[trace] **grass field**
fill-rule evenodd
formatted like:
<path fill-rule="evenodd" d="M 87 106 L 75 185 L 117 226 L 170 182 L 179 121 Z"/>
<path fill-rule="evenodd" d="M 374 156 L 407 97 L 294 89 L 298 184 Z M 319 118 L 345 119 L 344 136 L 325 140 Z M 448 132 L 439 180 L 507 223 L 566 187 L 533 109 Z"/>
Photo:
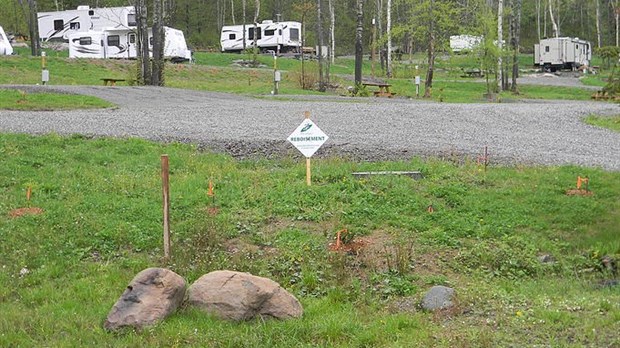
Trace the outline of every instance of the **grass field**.
<path fill-rule="evenodd" d="M 0 134 L 0 261 L 0 346 L 106 346 L 151 347 L 189 346 L 202 347 L 489 347 L 526 346 L 581 347 L 614 347 L 620 345 L 620 287 L 601 287 L 600 282 L 613 276 L 599 269 L 599 260 L 602 255 L 620 256 L 620 184 L 620 173 L 580 167 L 490 167 L 486 172 L 474 162 L 439 159 L 358 164 L 334 157 L 314 160 L 313 186 L 306 187 L 304 162 L 298 158 L 237 161 L 228 156 L 198 151 L 194 145 L 158 144 L 136 139 L 120 139 Z M 213 319 L 191 308 L 183 308 L 161 324 L 142 331 L 105 332 L 101 326 L 109 310 L 135 273 L 152 266 L 168 267 L 192 282 L 205 273 L 219 269 L 239 270 L 274 279 L 297 296 L 305 307 L 304 318 L 292 321 L 255 321 L 232 324 Z M 171 193 L 172 259 L 162 260 L 160 154 L 171 156 Z M 416 306 L 428 288 L 438 283 L 456 288 L 457 304 L 451 311 L 426 314 Z M 400 176 L 355 180 L 350 172 L 372 170 L 420 170 L 426 178 L 417 182 Z M 364 246 L 358 252 L 349 254 L 329 251 L 337 231 L 345 229 Z M 589 176 L 592 195 L 566 195 L 574 187 L 577 176 Z M 215 202 L 206 195 L 209 180 L 215 185 Z M 554 263 L 540 263 L 540 255 L 553 255 Z"/>
<path fill-rule="evenodd" d="M 195 57 L 195 64 L 168 64 L 165 73 L 166 85 L 172 87 L 227 92 L 250 95 L 269 95 L 273 89 L 273 76 L 274 60 L 271 55 L 258 55 L 260 67 L 252 68 L 237 67 L 232 64 L 237 60 L 252 60 L 252 54 L 231 54 L 196 52 Z M 65 51 L 49 53 L 48 62 L 51 84 L 69 84 L 102 85 L 101 79 L 108 77 L 135 80 L 135 61 L 109 60 L 69 59 Z M 478 67 L 474 58 L 464 55 L 438 57 L 432 98 L 437 101 L 450 102 L 479 102 L 484 101 L 483 95 L 486 91 L 486 83 L 476 82 L 461 77 L 463 69 Z M 403 56 L 403 60 L 394 63 L 394 78 L 386 79 L 378 63 L 374 64 L 375 77 L 384 79 L 393 85 L 392 90 L 400 97 L 415 97 L 415 87 L 413 79 L 417 72 L 424 80 L 426 66 L 423 54 L 419 53 L 412 56 Z M 20 56 L 0 58 L 0 84 L 39 84 L 41 64 L 40 58 L 29 57 L 27 51 L 19 49 Z M 590 98 L 591 91 L 575 88 L 549 88 L 533 86 L 520 86 L 520 95 L 515 95 L 510 92 L 502 92 L 499 99 L 570 99 L 585 100 Z M 315 90 L 301 89 L 301 61 L 289 58 L 278 58 L 277 63 L 278 69 L 283 71 L 283 79 L 280 85 L 280 94 L 321 94 Z M 353 85 L 354 62 L 353 58 L 338 58 L 330 67 L 332 74 L 331 83 L 337 87 L 330 90 L 328 94 L 348 95 L 347 87 Z M 316 61 L 306 61 L 304 67 L 308 81 L 318 82 L 318 69 Z M 589 77 L 585 80 L 588 85 L 604 85 L 604 74 Z M 364 78 L 373 77 L 373 69 L 370 60 L 364 60 L 363 65 Z M 521 55 L 519 58 L 522 69 L 531 69 L 531 56 Z"/>
<path fill-rule="evenodd" d="M 610 129 L 617 132 L 620 132 L 620 115 L 608 117 L 597 116 L 591 115 L 585 119 L 585 122 L 589 124 L 605 128 Z"/>
<path fill-rule="evenodd" d="M 87 109 L 112 107 L 114 105 L 98 98 L 88 96 L 76 95 L 71 95 L 48 93 L 29 93 L 23 90 L 4 89 L 0 89 L 0 109 L 13 110 L 32 110 L 36 111 L 49 110 Z"/>

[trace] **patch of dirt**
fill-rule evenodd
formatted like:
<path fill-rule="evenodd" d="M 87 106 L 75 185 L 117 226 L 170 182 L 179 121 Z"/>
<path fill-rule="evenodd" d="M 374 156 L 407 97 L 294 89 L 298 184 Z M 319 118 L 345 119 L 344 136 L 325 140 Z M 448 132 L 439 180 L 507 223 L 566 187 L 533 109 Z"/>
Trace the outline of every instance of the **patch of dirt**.
<path fill-rule="evenodd" d="M 590 191 L 581 189 L 571 189 L 566 192 L 566 195 L 571 196 L 575 195 L 580 196 L 592 196 L 594 192 Z"/>
<path fill-rule="evenodd" d="M 15 209 L 8 213 L 11 218 L 15 218 L 27 215 L 39 215 L 43 213 L 43 209 L 36 207 L 29 207 L 27 208 L 21 208 Z"/>

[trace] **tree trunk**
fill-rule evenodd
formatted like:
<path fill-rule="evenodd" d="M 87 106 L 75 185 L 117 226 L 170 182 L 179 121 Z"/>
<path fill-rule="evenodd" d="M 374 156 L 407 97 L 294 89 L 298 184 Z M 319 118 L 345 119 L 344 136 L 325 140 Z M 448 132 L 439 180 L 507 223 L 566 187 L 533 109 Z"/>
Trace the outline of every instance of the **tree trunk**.
<path fill-rule="evenodd" d="M 38 23 L 38 9 L 36 0 L 28 0 L 29 10 L 29 31 L 31 42 L 31 52 L 32 56 L 41 56 L 41 50 L 39 34 Z"/>
<path fill-rule="evenodd" d="M 255 11 L 253 23 L 254 23 L 253 44 L 253 60 L 256 65 L 257 62 L 258 50 L 259 50 L 257 45 L 258 35 L 258 20 L 260 12 L 260 0 L 255 0 Z"/>
<path fill-rule="evenodd" d="M 360 88 L 362 81 L 362 73 L 363 51 L 362 41 L 363 39 L 363 0 L 357 0 L 357 23 L 355 41 L 355 79 L 356 89 Z"/>
<path fill-rule="evenodd" d="M 138 80 L 138 84 L 143 85 L 147 84 L 151 79 L 151 73 L 149 61 L 150 61 L 149 48 L 149 41 L 147 17 L 147 9 L 146 0 L 136 0 L 136 10 L 138 45 L 138 49 L 137 56 L 139 63 Z"/>
<path fill-rule="evenodd" d="M 503 0 L 499 0 L 498 7 L 498 44 L 497 44 L 499 51 L 498 63 L 498 67 L 497 71 L 499 83 L 499 91 L 501 92 L 503 89 L 503 63 L 502 59 L 503 51 Z"/>
<path fill-rule="evenodd" d="M 331 46 L 330 55 L 330 62 L 333 64 L 335 61 L 335 10 L 333 0 L 329 0 L 328 3 L 329 8 L 330 12 L 330 48 Z"/>
<path fill-rule="evenodd" d="M 614 11 L 616 22 L 616 46 L 620 46 L 619 44 L 620 42 L 617 40 L 620 38 L 618 34 L 620 27 L 620 7 L 618 7 L 618 0 L 616 0 L 616 1 L 614 4 Z"/>
<path fill-rule="evenodd" d="M 163 22 L 163 0 L 153 0 L 153 24 L 152 29 L 153 47 L 152 71 L 150 85 L 157 86 L 163 86 L 164 84 L 163 76 L 164 66 L 164 56 L 165 32 Z"/>
<path fill-rule="evenodd" d="M 520 38 L 521 18 L 522 0 L 513 0 L 513 34 L 512 43 L 513 55 L 512 78 L 512 82 L 511 91 L 514 93 L 518 93 L 517 80 L 519 72 L 518 58 L 519 50 Z"/>
<path fill-rule="evenodd" d="M 381 0 L 376 0 L 376 14 L 377 28 L 376 32 L 378 32 L 378 36 L 377 39 L 380 39 L 382 35 L 382 19 L 383 1 Z M 384 58 L 383 49 L 379 47 L 379 55 L 381 68 L 382 72 L 385 72 L 385 62 Z M 375 40 L 376 44 L 377 40 Z"/>
<path fill-rule="evenodd" d="M 324 74 L 323 73 L 324 68 L 323 47 L 324 42 L 323 37 L 322 19 L 322 15 L 321 0 L 317 0 L 317 27 L 318 49 L 317 51 L 318 55 L 319 81 L 319 91 L 324 92 L 325 90 Z"/>
<path fill-rule="evenodd" d="M 386 20 L 387 40 L 387 56 L 386 60 L 387 72 L 387 77 L 390 78 L 392 77 L 392 65 L 391 60 L 392 56 L 391 55 L 392 51 L 391 30 L 391 0 L 387 0 L 387 16 Z"/>
<path fill-rule="evenodd" d="M 246 0 L 242 0 L 242 7 L 243 33 L 242 35 L 243 39 L 243 50 L 247 49 L 246 48 Z"/>
<path fill-rule="evenodd" d="M 537 29 L 537 33 L 538 43 L 541 39 L 541 20 L 540 16 L 541 4 L 541 0 L 536 0 L 536 11 Z"/>
<path fill-rule="evenodd" d="M 429 33 L 428 52 L 428 57 L 429 65 L 426 76 L 424 98 L 430 98 L 432 95 L 432 84 L 434 69 L 435 52 L 434 51 L 435 40 L 434 25 L 434 21 L 435 21 L 433 12 L 434 4 L 434 0 L 430 0 L 429 13 L 429 28 L 428 35 Z"/>
<path fill-rule="evenodd" d="M 231 0 L 231 13 L 232 25 L 236 25 L 235 15 L 234 4 L 234 0 Z"/>
<path fill-rule="evenodd" d="M 550 18 L 552 22 L 552 24 L 554 35 L 557 39 L 560 35 L 557 23 L 554 17 L 553 10 L 552 1 L 554 0 L 549 0 L 549 6 L 548 6 Z M 597 2 L 598 4 L 598 0 L 596 0 Z"/>
<path fill-rule="evenodd" d="M 599 49 L 602 46 L 601 37 L 601 29 L 600 6 L 600 0 L 595 0 L 596 5 L 596 23 L 597 39 L 597 43 Z"/>

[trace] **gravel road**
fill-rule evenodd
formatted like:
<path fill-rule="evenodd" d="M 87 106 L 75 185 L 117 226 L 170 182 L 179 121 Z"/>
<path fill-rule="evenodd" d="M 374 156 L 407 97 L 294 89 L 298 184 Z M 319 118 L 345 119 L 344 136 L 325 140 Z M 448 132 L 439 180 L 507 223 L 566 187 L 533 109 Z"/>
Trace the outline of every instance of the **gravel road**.
<path fill-rule="evenodd" d="M 330 138 L 316 156 L 340 155 L 363 160 L 404 159 L 417 155 L 428 156 L 479 156 L 488 145 L 491 163 L 512 164 L 522 163 L 547 165 L 570 164 L 602 167 L 609 170 L 620 171 L 620 134 L 583 124 L 580 119 L 590 114 L 607 115 L 620 115 L 620 105 L 596 102 L 538 101 L 503 104 L 448 104 L 402 99 L 318 97 L 253 98 L 219 93 L 163 88 L 141 87 L 55 86 L 23 87 L 31 91 L 44 90 L 97 96 L 117 104 L 118 108 L 99 110 L 85 110 L 44 112 L 0 111 L 0 132 L 83 134 L 97 136 L 137 137 L 160 141 L 176 141 L 191 142 L 239 157 L 298 155 L 298 151 L 284 140 L 302 122 L 304 110 L 310 111 L 313 120 Z"/>

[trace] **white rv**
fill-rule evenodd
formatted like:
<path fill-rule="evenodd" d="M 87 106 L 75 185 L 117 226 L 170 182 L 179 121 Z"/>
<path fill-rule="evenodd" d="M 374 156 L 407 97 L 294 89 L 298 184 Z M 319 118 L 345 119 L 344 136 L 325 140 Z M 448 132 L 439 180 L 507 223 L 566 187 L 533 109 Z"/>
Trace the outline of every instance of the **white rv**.
<path fill-rule="evenodd" d="M 301 23 L 292 21 L 280 22 L 275 22 L 267 20 L 257 25 L 256 36 L 256 44 L 261 51 L 274 50 L 282 53 L 291 52 L 299 52 L 301 48 Z M 223 26 L 221 33 L 221 48 L 223 52 L 239 52 L 254 45 L 254 35 L 255 28 L 254 24 L 245 24 L 245 25 Z M 245 47 L 243 40 L 243 33 L 245 29 Z"/>
<path fill-rule="evenodd" d="M 483 38 L 481 36 L 465 35 L 455 35 L 450 37 L 450 46 L 451 50 L 455 53 L 459 53 L 473 50 L 475 48 L 481 43 Z"/>
<path fill-rule="evenodd" d="M 9 55 L 13 54 L 13 49 L 9 39 L 2 27 L 0 25 L 0 55 Z"/>
<path fill-rule="evenodd" d="M 575 69 L 584 66 L 588 66 L 592 57 L 592 50 L 590 42 L 577 38 L 562 37 L 556 38 L 541 39 L 539 44 L 535 44 L 534 49 L 534 64 L 541 67 L 544 71 L 554 71 L 560 69 Z"/>
<path fill-rule="evenodd" d="M 137 57 L 137 34 L 134 29 L 118 28 L 105 28 L 107 29 L 93 31 L 72 33 L 69 36 L 69 58 L 108 58 L 129 59 Z M 191 60 L 191 52 L 188 48 L 182 31 L 173 28 L 165 27 L 165 33 L 164 57 L 175 62 Z M 149 28 L 149 51 L 152 56 L 152 32 Z"/>
<path fill-rule="evenodd" d="M 77 32 L 84 32 L 101 30 L 105 28 L 127 29 L 136 27 L 136 18 L 134 6 L 103 8 L 91 8 L 88 6 L 78 6 L 77 10 L 73 10 L 50 12 L 39 12 L 38 17 L 39 35 L 42 41 L 67 41 L 70 34 Z"/>

